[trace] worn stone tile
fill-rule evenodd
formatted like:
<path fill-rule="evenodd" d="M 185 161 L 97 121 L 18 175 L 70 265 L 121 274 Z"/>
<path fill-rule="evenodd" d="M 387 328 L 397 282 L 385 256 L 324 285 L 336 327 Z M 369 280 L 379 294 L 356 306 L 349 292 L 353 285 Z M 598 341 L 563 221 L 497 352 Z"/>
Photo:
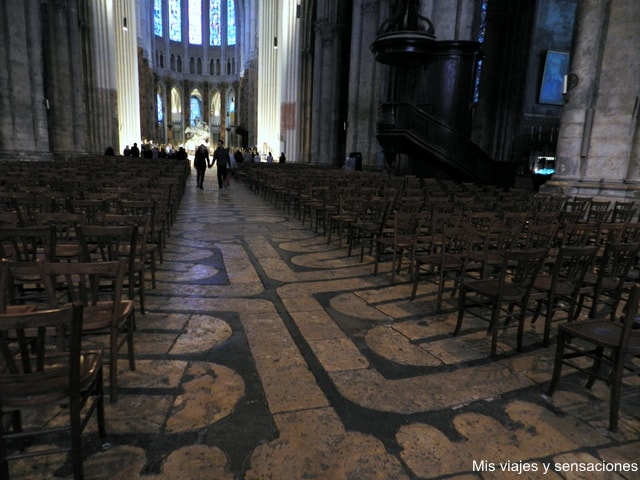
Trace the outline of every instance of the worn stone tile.
<path fill-rule="evenodd" d="M 366 368 L 370 365 L 367 360 L 359 351 L 350 339 L 345 337 L 326 340 L 312 340 L 308 343 L 316 356 L 322 364 L 325 371 L 330 372 L 345 370 L 356 370 L 360 368 Z"/>
<path fill-rule="evenodd" d="M 384 315 L 377 309 L 370 306 L 363 300 L 353 293 L 346 293 L 333 297 L 330 301 L 331 308 L 346 315 L 369 320 L 373 322 L 378 321 L 384 321 L 388 320 L 388 316 Z"/>
<path fill-rule="evenodd" d="M 406 337 L 389 325 L 372 328 L 368 331 L 365 338 L 368 347 L 377 354 L 384 358 L 396 363 L 405 365 L 426 366 L 435 366 L 442 365 L 442 362 L 435 356 L 428 352 L 419 345 L 412 344 L 410 339 Z"/>
<path fill-rule="evenodd" d="M 342 479 L 395 480 L 409 478 L 396 458 L 386 452 L 382 443 L 372 437 L 354 432 L 346 432 L 332 409 L 314 409 L 275 416 L 279 431 L 279 437 L 275 440 L 259 446 L 254 452 L 251 458 L 251 467 L 245 475 L 245 480 L 270 479 L 301 479 L 305 478 Z"/>
<path fill-rule="evenodd" d="M 174 345 L 169 352 L 172 356 L 187 353 L 202 352 L 219 345 L 224 342 L 231 336 L 232 332 L 230 325 L 221 319 L 210 316 L 200 315 L 194 315 L 190 319 L 184 331 L 178 336 Z"/>
<path fill-rule="evenodd" d="M 176 397 L 166 424 L 166 431 L 171 432 L 181 432 L 200 429 L 221 419 L 230 414 L 239 400 L 245 394 L 245 385 L 241 376 L 236 372 L 222 365 L 200 362 L 196 362 L 189 366 L 185 374 L 185 379 L 182 385 L 184 391 Z"/>
<path fill-rule="evenodd" d="M 140 359 L 136 359 L 136 370 L 129 370 L 128 361 L 119 359 L 118 364 L 118 383 L 120 387 L 129 388 L 175 388 L 179 386 L 188 363 L 184 361 L 152 359 L 154 360 Z M 104 371 L 108 374 L 108 368 Z"/>

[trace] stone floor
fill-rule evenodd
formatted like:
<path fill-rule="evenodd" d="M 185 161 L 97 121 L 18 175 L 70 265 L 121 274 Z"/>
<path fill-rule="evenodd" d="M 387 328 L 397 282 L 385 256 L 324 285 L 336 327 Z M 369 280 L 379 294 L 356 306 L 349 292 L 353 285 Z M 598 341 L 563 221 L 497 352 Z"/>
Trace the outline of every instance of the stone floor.
<path fill-rule="evenodd" d="M 129 371 L 124 357 L 120 363 L 121 394 L 117 403 L 106 405 L 108 437 L 102 441 L 91 424 L 84 465 L 86 479 L 274 479 L 370 480 L 451 478 L 456 479 L 596 479 L 640 479 L 640 426 L 640 400 L 637 394 L 623 399 L 619 432 L 607 432 L 608 388 L 598 383 L 591 392 L 584 389 L 582 379 L 568 370 L 551 402 L 544 395 L 555 347 L 541 348 L 540 324 L 527 330 L 524 353 L 514 353 L 515 331 L 501 332 L 498 359 L 488 359 L 489 342 L 482 324 L 468 320 L 458 338 L 451 335 L 455 316 L 434 314 L 435 299 L 432 288 L 422 285 L 414 302 L 409 300 L 410 286 L 405 275 L 390 285 L 389 263 L 374 277 L 372 257 L 347 256 L 346 249 L 320 235 L 239 184 L 218 191 L 213 170 L 207 173 L 204 190 L 195 189 L 195 176 L 188 178 L 188 187 L 159 272 L 157 289 L 147 291 L 147 315 L 138 315 L 136 342 L 137 370 Z M 70 478 L 64 456 L 49 456 L 11 463 L 12 479 Z M 562 468 L 611 469 L 614 462 L 619 473 L 565 472 Z"/>

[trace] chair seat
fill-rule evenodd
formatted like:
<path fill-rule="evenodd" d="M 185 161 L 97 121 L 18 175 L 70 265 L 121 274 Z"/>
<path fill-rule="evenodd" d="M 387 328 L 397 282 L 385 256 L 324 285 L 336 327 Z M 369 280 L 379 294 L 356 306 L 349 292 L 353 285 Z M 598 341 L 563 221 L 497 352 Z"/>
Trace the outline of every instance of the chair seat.
<path fill-rule="evenodd" d="M 38 406 L 44 403 L 51 403 L 68 399 L 69 363 L 67 354 L 47 356 L 46 371 L 26 374 L 22 372 L 16 375 L 9 374 L 6 369 L 0 372 L 0 404 L 9 407 L 19 407 Z M 102 364 L 102 351 L 83 351 L 80 360 L 80 391 L 88 388 L 94 381 Z"/>
<path fill-rule="evenodd" d="M 464 260 L 461 255 L 449 254 L 431 254 L 427 255 L 416 255 L 416 262 L 420 264 L 439 265 L 443 266 L 444 268 L 451 269 L 458 267 L 462 267 L 464 264 Z"/>
<path fill-rule="evenodd" d="M 535 290 L 546 291 L 550 291 L 553 287 L 553 278 L 549 275 L 540 275 L 534 280 L 533 287 Z M 555 291 L 554 293 L 558 296 L 569 296 L 575 290 L 575 285 L 571 282 L 555 282 Z"/>
<path fill-rule="evenodd" d="M 83 314 L 83 331 L 87 331 L 87 332 L 106 329 L 111 327 L 112 315 L 112 304 L 108 301 L 103 302 L 99 302 L 95 305 L 89 305 L 85 306 Z M 135 303 L 133 300 L 121 300 L 121 311 L 118 316 L 120 324 L 130 316 L 133 311 Z"/>
<path fill-rule="evenodd" d="M 559 328 L 567 335 L 571 337 L 584 339 L 602 347 L 608 348 L 617 346 L 620 342 L 622 331 L 622 325 L 611 321 L 601 320 L 574 322 L 560 325 Z M 637 344 L 640 340 L 640 331 L 630 333 L 630 344 Z"/>
<path fill-rule="evenodd" d="M 476 280 L 464 283 L 464 288 L 468 291 L 487 296 L 495 297 L 498 291 L 500 282 L 498 279 L 484 279 L 480 280 Z M 516 301 L 522 298 L 526 292 L 526 289 L 512 283 L 504 283 L 502 287 L 502 298 L 504 302 Z"/>

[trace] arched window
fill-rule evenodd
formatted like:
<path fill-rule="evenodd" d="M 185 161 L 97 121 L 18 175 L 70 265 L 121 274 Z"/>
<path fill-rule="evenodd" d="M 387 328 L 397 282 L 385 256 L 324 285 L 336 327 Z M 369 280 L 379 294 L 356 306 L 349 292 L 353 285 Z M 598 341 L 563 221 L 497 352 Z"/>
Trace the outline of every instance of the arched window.
<path fill-rule="evenodd" d="M 221 101 L 221 96 L 219 91 L 217 91 L 212 95 L 211 106 L 211 122 L 212 126 L 220 126 Z"/>
<path fill-rule="evenodd" d="M 209 7 L 209 22 L 210 40 L 209 42 L 211 46 L 221 46 L 221 30 L 222 32 L 220 9 L 220 0 L 210 0 Z"/>
<path fill-rule="evenodd" d="M 162 12 L 162 0 L 154 0 L 154 34 L 161 37 L 163 35 Z"/>
<path fill-rule="evenodd" d="M 162 90 L 163 89 L 159 88 L 156 95 L 156 100 L 157 104 L 156 115 L 157 115 L 156 119 L 158 124 L 162 124 L 164 121 L 164 108 L 163 101 Z"/>
<path fill-rule="evenodd" d="M 188 8 L 189 28 L 189 43 L 195 45 L 202 45 L 202 22 L 201 18 L 202 14 L 202 0 L 189 0 Z"/>
<path fill-rule="evenodd" d="M 235 5 L 234 0 L 227 0 L 227 45 L 236 45 L 236 26 L 235 9 Z"/>
<path fill-rule="evenodd" d="M 179 54 L 177 57 L 177 71 L 181 73 L 183 72 L 183 65 L 182 58 Z"/>
<path fill-rule="evenodd" d="M 192 91 L 190 98 L 190 125 L 195 126 L 203 122 L 202 109 L 202 101 L 200 92 L 196 89 Z"/>
<path fill-rule="evenodd" d="M 170 40 L 175 41 L 181 41 L 181 9 L 180 0 L 169 0 L 169 36 Z"/>

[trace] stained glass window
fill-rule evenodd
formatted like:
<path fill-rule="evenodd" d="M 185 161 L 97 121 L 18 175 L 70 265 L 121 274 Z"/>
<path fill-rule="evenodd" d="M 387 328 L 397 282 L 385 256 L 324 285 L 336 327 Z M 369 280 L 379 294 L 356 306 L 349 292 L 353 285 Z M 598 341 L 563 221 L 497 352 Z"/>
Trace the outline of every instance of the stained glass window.
<path fill-rule="evenodd" d="M 481 5 L 480 24 L 479 31 L 477 39 L 480 44 L 484 43 L 487 23 L 487 18 L 488 0 L 483 0 Z M 479 99 L 480 89 L 480 85 L 483 62 L 482 56 L 480 56 L 476 62 L 475 76 L 474 81 L 474 85 L 473 102 L 478 103 Z"/>
<path fill-rule="evenodd" d="M 197 126 L 202 120 L 202 106 L 200 98 L 196 96 L 191 96 L 190 101 L 190 126 Z"/>
<path fill-rule="evenodd" d="M 236 45 L 236 32 L 235 9 L 235 5 L 234 0 L 227 0 L 227 45 Z"/>
<path fill-rule="evenodd" d="M 175 41 L 181 41 L 181 0 L 169 0 L 169 36 L 170 40 Z"/>
<path fill-rule="evenodd" d="M 209 11 L 210 42 L 209 42 L 211 46 L 221 46 L 221 21 L 220 8 L 221 10 L 220 0 L 210 0 Z"/>
<path fill-rule="evenodd" d="M 189 18 L 189 43 L 195 45 L 202 45 L 202 22 L 201 18 L 202 8 L 202 4 L 201 0 L 189 0 L 189 8 L 188 12 Z"/>
<path fill-rule="evenodd" d="M 157 93 L 157 121 L 158 123 L 162 123 L 164 119 L 163 107 L 163 103 L 161 93 Z"/>
<path fill-rule="evenodd" d="M 163 36 L 162 13 L 162 0 L 154 0 L 154 31 L 155 35 L 159 36 Z"/>

